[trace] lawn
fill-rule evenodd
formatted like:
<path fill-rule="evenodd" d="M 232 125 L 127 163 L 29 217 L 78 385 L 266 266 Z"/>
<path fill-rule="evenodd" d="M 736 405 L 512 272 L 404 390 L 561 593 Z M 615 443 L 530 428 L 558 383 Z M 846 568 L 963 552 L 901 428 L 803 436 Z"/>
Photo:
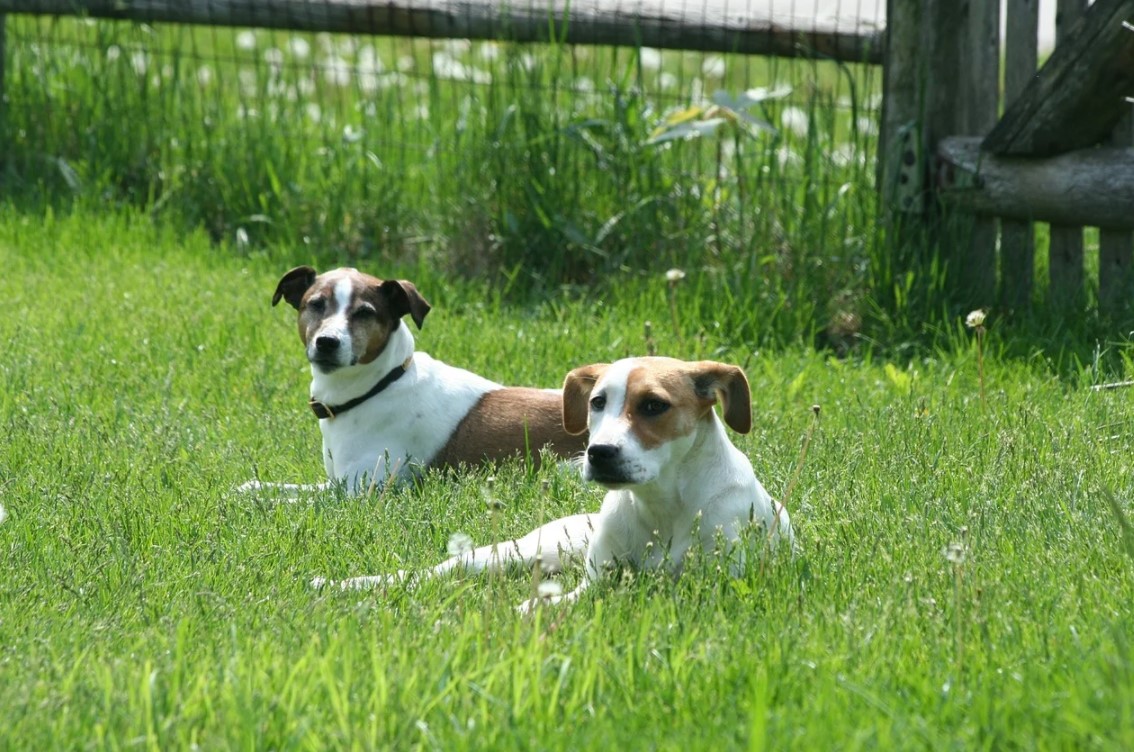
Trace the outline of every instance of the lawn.
<path fill-rule="evenodd" d="M 983 399 L 973 333 L 946 321 L 946 344 L 897 361 L 866 349 L 845 360 L 795 344 L 760 351 L 715 318 L 694 272 L 670 294 L 665 279 L 626 272 L 602 298 L 561 291 L 542 303 L 510 304 L 492 286 L 447 275 L 430 264 L 368 270 L 413 279 L 435 306 L 419 336 L 419 349 L 504 382 L 552 386 L 573 366 L 644 352 L 646 320 L 659 353 L 739 362 L 751 378 L 756 425 L 751 435 L 734 437 L 772 494 L 782 495 L 798 472 L 788 503 L 802 545 L 795 561 L 753 562 L 738 580 L 696 562 L 679 581 L 642 574 L 599 586 L 574 605 L 523 618 L 512 608 L 532 590 L 529 574 L 445 580 L 373 593 L 314 592 L 310 577 L 370 574 L 438 562 L 454 532 L 484 543 L 564 513 L 596 509 L 601 495 L 563 466 L 532 470 L 520 464 L 445 476 L 359 500 L 327 495 L 280 506 L 232 495 L 246 479 L 320 481 L 318 429 L 305 406 L 307 373 L 289 309 L 268 305 L 277 279 L 303 252 L 237 250 L 200 232 L 176 232 L 127 210 L 59 213 L 0 212 L 1 319 L 0 464 L 0 548 L 6 565 L 0 584 L 0 749 L 378 749 L 1134 748 L 1134 509 L 1134 404 L 1129 390 L 1090 390 L 1092 381 L 1134 377 L 1129 346 L 1103 345 L 1108 370 L 1056 368 L 1044 357 L 1009 357 L 1008 333 L 992 318 L 985 342 Z M 797 463 L 815 403 L 823 408 L 802 470 Z"/>

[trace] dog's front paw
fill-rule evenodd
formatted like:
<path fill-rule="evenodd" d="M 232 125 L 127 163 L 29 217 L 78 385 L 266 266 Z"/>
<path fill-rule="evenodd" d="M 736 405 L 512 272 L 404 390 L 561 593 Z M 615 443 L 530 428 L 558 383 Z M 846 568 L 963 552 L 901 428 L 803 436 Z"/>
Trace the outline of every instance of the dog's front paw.
<path fill-rule="evenodd" d="M 553 596 L 543 595 L 525 601 L 517 606 L 517 610 L 520 614 L 527 615 L 532 613 L 538 608 L 542 606 L 554 606 L 565 599 L 561 596 Z"/>
<path fill-rule="evenodd" d="M 258 480 L 249 480 L 237 486 L 232 493 L 245 495 L 260 492 L 265 486 L 265 484 Z"/>
<path fill-rule="evenodd" d="M 339 581 L 317 576 L 310 580 L 310 586 L 316 590 L 322 590 L 326 588 L 348 591 L 374 590 L 403 582 L 407 576 L 406 572 L 400 570 L 396 573 L 389 575 L 363 576 L 344 579 Z"/>

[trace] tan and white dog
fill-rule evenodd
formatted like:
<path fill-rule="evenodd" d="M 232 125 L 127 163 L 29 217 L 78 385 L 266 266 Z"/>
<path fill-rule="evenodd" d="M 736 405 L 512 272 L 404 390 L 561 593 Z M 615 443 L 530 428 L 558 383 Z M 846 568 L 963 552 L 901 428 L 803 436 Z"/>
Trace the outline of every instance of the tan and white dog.
<path fill-rule="evenodd" d="M 288 495 L 326 488 L 330 483 L 341 482 L 354 494 L 388 481 L 409 477 L 425 468 L 470 465 L 528 454 L 538 462 L 540 449 L 547 447 L 563 456 L 582 452 L 585 441 L 562 428 L 560 390 L 507 387 L 415 351 L 414 338 L 403 319 L 407 314 L 420 329 L 431 307 L 410 281 L 379 279 L 347 267 L 320 274 L 307 265 L 289 270 L 279 281 L 272 300 L 273 307 L 282 299 L 298 310 L 298 329 L 311 368 L 310 407 L 318 418 L 323 438 L 323 457 L 328 483 L 311 486 L 253 481 L 241 485 L 240 492 L 267 489 Z"/>
<path fill-rule="evenodd" d="M 575 435 L 591 430 L 583 464 L 583 477 L 608 488 L 599 514 L 579 514 L 548 523 L 519 539 L 478 548 L 416 573 L 401 571 L 394 575 L 359 577 L 336 582 L 315 578 L 313 586 L 333 585 L 345 589 L 364 589 L 400 581 L 412 576 L 433 576 L 453 570 L 475 572 L 498 569 L 509 564 L 531 567 L 538 559 L 543 571 L 558 571 L 568 556 L 585 553 L 585 576 L 579 588 L 546 601 L 572 601 L 609 567 L 626 565 L 646 569 L 664 567 L 679 575 L 687 551 L 696 544 L 711 552 L 724 543 L 734 574 L 743 565 L 745 532 L 755 528 L 753 539 L 768 549 L 781 542 L 793 545 L 793 532 L 787 511 L 771 498 L 755 476 L 749 460 L 727 438 L 724 423 L 741 434 L 751 430 L 750 388 L 741 368 L 709 361 L 691 362 L 648 356 L 583 367 L 569 373 L 564 383 L 562 416 L 565 429 Z M 721 402 L 724 425 L 712 407 Z M 525 610 L 535 604 L 534 599 L 520 607 Z"/>

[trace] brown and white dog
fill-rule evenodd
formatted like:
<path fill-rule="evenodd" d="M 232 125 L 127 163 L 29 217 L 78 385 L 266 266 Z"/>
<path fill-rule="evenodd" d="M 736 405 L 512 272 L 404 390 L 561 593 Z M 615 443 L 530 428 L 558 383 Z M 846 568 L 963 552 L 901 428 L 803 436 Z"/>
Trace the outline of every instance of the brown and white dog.
<path fill-rule="evenodd" d="M 431 307 L 412 283 L 404 280 L 382 280 L 348 267 L 320 274 L 307 265 L 291 269 L 280 279 L 272 300 L 273 307 L 282 299 L 298 310 L 298 329 L 311 368 L 310 407 L 318 418 L 323 437 L 323 459 L 329 483 L 312 486 L 251 481 L 240 486 L 241 492 L 268 489 L 290 495 L 340 482 L 355 494 L 391 479 L 404 479 L 427 467 L 473 465 L 528 453 L 536 461 L 544 446 L 563 456 L 581 453 L 586 442 L 562 428 L 560 390 L 506 387 L 468 371 L 448 365 L 415 350 L 414 338 L 403 319 L 407 314 L 420 329 Z"/>
<path fill-rule="evenodd" d="M 567 374 L 563 391 L 563 422 L 567 431 L 578 436 L 589 429 L 590 437 L 583 465 L 584 477 L 609 489 L 598 514 L 579 514 L 548 523 L 519 539 L 486 546 L 453 557 L 416 575 L 433 576 L 453 570 L 475 572 L 498 569 L 511 563 L 531 567 L 538 558 L 544 571 L 557 571 L 568 556 L 585 553 L 585 577 L 581 585 L 570 593 L 545 600 L 572 601 L 610 566 L 625 565 L 646 569 L 664 567 L 679 575 L 686 552 L 696 543 L 709 552 L 723 545 L 734 574 L 744 563 L 746 529 L 760 531 L 755 540 L 768 549 L 781 542 L 793 545 L 793 532 L 787 511 L 771 498 L 755 476 L 749 460 L 727 438 L 724 423 L 741 434 L 751 430 L 750 388 L 741 368 L 708 361 L 690 363 L 666 358 L 648 357 L 582 367 Z M 358 577 L 337 582 L 317 578 L 311 582 L 316 587 L 332 585 L 346 589 L 370 588 L 404 580 L 414 573 L 401 571 L 393 575 Z M 724 425 L 712 408 L 721 402 Z M 536 603 L 535 599 L 520 606 L 524 611 Z"/>

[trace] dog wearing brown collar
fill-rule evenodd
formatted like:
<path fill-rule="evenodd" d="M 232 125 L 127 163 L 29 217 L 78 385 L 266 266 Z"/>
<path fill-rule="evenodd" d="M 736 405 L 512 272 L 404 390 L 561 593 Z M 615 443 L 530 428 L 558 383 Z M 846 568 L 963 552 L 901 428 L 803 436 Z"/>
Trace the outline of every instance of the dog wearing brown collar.
<path fill-rule="evenodd" d="M 562 456 L 582 453 L 586 439 L 566 433 L 561 422 L 561 390 L 504 386 L 466 370 L 443 363 L 416 349 L 414 338 L 404 319 L 407 315 L 420 330 L 431 307 L 411 281 L 380 279 L 349 267 L 318 274 L 311 266 L 299 266 L 282 275 L 272 299 L 273 306 L 284 300 L 298 311 L 298 330 L 311 371 L 310 408 L 318 419 L 323 438 L 323 457 L 328 483 L 313 486 L 253 481 L 241 485 L 240 491 L 272 490 L 289 496 L 342 482 L 352 494 L 413 476 L 426 468 L 477 465 L 525 455 L 537 463 L 541 448 Z"/>

